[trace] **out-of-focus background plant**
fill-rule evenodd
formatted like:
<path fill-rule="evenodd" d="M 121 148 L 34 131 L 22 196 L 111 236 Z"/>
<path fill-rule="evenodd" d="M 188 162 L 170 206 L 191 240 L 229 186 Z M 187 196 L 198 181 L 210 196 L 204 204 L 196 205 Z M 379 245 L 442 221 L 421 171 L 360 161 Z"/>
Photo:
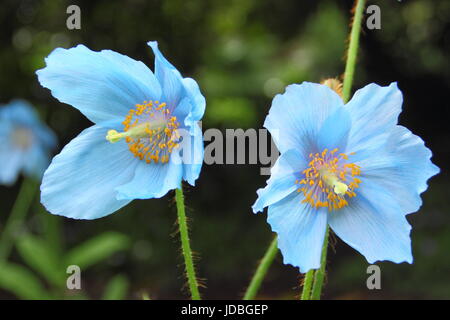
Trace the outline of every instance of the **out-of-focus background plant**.
<path fill-rule="evenodd" d="M 6 0 L 1 3 L 0 104 L 17 97 L 26 99 L 36 106 L 63 146 L 90 124 L 77 110 L 53 99 L 48 91 L 39 86 L 34 71 L 44 66 L 44 58 L 56 47 L 68 48 L 81 43 L 94 50 L 111 49 L 142 61 L 152 67 L 153 57 L 145 42 L 157 39 L 164 53 L 184 74 L 197 80 L 208 102 L 202 128 L 260 128 L 273 96 L 284 91 L 285 85 L 307 81 L 315 82 L 342 74 L 351 1 L 201 0 L 54 1 Z M 396 80 L 404 95 L 404 104 L 400 122 L 422 137 L 434 154 L 433 160 L 443 171 L 431 181 L 429 190 L 423 195 L 424 204 L 419 212 L 408 217 L 413 226 L 412 237 L 415 261 L 413 265 L 381 262 L 382 290 L 367 290 L 366 260 L 339 240 L 334 241 L 324 298 L 450 298 L 450 198 L 448 193 L 450 182 L 446 166 L 450 160 L 448 144 L 450 136 L 448 128 L 450 82 L 450 2 L 446 0 L 411 0 L 407 1 L 368 1 L 381 7 L 381 30 L 369 30 L 364 27 L 354 89 L 371 82 L 385 85 Z M 185 298 L 183 270 L 178 240 L 172 236 L 176 217 L 172 193 L 161 199 L 134 202 L 111 216 L 96 221 L 77 221 L 49 215 L 41 206 L 37 194 L 22 226 L 14 231 L 14 249 L 0 268 L 0 298 L 113 298 Z M 256 198 L 256 189 L 262 186 L 267 177 L 259 176 L 259 165 L 205 165 L 196 188 L 187 190 L 186 195 L 191 221 L 192 248 L 201 254 L 197 261 L 198 273 L 205 281 L 204 298 L 240 298 L 256 265 L 271 239 L 271 233 L 263 215 L 254 216 L 249 208 Z M 292 298 L 298 294 L 299 277 L 297 269 L 283 265 L 279 255 L 260 291 L 260 298 Z M 20 186 L 19 180 L 14 187 L 0 187 L 0 233 L 7 220 Z M 82 272 L 82 290 L 66 290 L 66 267 L 71 264 L 80 265 Z M 81 7 L 81 30 L 68 30 L 66 9 L 72 3 Z"/>

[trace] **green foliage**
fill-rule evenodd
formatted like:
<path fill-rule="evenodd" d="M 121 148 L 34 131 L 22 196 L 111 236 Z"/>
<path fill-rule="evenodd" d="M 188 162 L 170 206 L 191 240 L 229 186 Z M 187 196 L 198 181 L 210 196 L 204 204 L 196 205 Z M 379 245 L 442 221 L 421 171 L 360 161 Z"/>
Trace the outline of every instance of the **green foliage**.
<path fill-rule="evenodd" d="M 228 126 L 234 127 L 238 122 L 241 128 L 250 128 L 256 117 L 256 110 L 253 104 L 250 99 L 240 98 L 224 98 L 222 99 L 217 99 L 210 101 L 211 111 L 207 113 L 206 119 L 209 123 L 213 123 L 222 124 L 225 126 L 230 127 Z"/>
<path fill-rule="evenodd" d="M 81 269 L 85 269 L 107 258 L 116 252 L 125 249 L 130 245 L 127 237 L 119 233 L 113 232 L 106 232 L 92 238 L 72 249 L 68 252 L 65 258 L 65 265 L 78 265 Z"/>
<path fill-rule="evenodd" d="M 129 287 L 129 283 L 126 277 L 122 275 L 116 275 L 109 281 L 105 289 L 102 299 L 105 300 L 120 300 L 125 298 Z"/>
<path fill-rule="evenodd" d="M 18 297 L 24 299 L 50 299 L 52 295 L 49 295 L 40 281 L 33 273 L 26 268 L 22 266 L 15 264 L 5 262 L 0 265 L 0 287 L 7 290 L 12 292 Z"/>
<path fill-rule="evenodd" d="M 20 265 L 6 262 L 0 265 L 0 288 L 7 290 L 22 299 L 39 299 L 66 298 L 65 290 L 67 276 L 66 269 L 68 265 L 78 265 L 83 271 L 103 261 L 114 254 L 129 247 L 129 240 L 127 236 L 116 232 L 106 232 L 92 238 L 70 250 L 67 254 L 61 253 L 59 246 L 51 242 L 57 239 L 50 237 L 50 230 L 46 230 L 48 239 L 27 233 L 15 243 L 18 251 L 23 260 L 30 268 Z M 104 299 L 123 299 L 127 294 L 129 283 L 125 276 L 117 275 L 107 284 L 104 294 Z M 54 217 L 47 218 L 48 213 L 44 213 L 41 217 L 45 222 L 51 222 L 54 234 L 60 233 L 56 228 Z M 72 299 L 85 299 L 83 292 L 75 292 L 70 296 L 66 297 Z M 29 269 L 32 269 L 43 277 L 44 282 Z"/>
<path fill-rule="evenodd" d="M 65 276 L 66 276 L 64 267 L 55 254 L 55 252 L 49 248 L 48 243 L 42 239 L 32 235 L 26 235 L 17 242 L 17 248 L 25 262 L 37 272 L 39 273 L 53 285 L 59 287 L 65 284 Z"/>

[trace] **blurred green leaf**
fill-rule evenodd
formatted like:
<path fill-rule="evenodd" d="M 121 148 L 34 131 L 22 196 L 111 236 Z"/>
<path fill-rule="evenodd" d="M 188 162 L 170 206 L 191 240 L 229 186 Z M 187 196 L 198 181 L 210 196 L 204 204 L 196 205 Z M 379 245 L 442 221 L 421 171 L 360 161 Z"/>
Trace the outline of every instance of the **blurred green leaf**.
<path fill-rule="evenodd" d="M 51 299 L 51 297 L 45 290 L 38 278 L 31 272 L 25 268 L 21 266 L 9 263 L 2 263 L 0 266 L 0 287 L 9 291 L 13 293 L 18 297 L 22 299 Z"/>
<path fill-rule="evenodd" d="M 58 287 L 65 285 L 65 270 L 58 260 L 52 249 L 48 245 L 47 241 L 31 235 L 26 235 L 17 242 L 17 248 L 23 259 L 36 271 L 46 278 L 51 283 Z"/>
<path fill-rule="evenodd" d="M 67 253 L 65 261 L 66 261 L 66 265 L 77 265 L 82 269 L 87 268 L 100 261 L 105 259 L 118 251 L 126 249 L 129 245 L 129 241 L 128 237 L 122 234 L 114 232 L 106 232 L 89 240 L 74 248 Z"/>
<path fill-rule="evenodd" d="M 148 294 L 149 293 L 144 292 L 142 295 L 142 300 L 151 300 Z"/>
<path fill-rule="evenodd" d="M 206 117 L 211 125 L 218 125 L 222 124 L 236 128 L 244 128 L 251 127 L 256 118 L 256 111 L 250 99 L 242 98 L 225 98 L 221 99 L 213 99 L 210 103 L 210 107 L 207 112 Z"/>
<path fill-rule="evenodd" d="M 129 287 L 129 282 L 125 276 L 121 275 L 117 275 L 111 279 L 107 285 L 104 292 L 102 300 L 121 300 L 125 298 Z"/>

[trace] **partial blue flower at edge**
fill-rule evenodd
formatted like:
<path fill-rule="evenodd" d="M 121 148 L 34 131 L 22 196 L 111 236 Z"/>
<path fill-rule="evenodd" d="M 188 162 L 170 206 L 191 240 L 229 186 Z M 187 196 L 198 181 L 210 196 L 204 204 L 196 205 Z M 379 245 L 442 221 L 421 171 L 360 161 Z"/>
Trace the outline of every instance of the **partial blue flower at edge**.
<path fill-rule="evenodd" d="M 34 109 L 28 102 L 18 99 L 0 107 L 0 184 L 11 185 L 16 181 L 20 172 L 31 178 L 40 180 L 45 170 L 50 162 L 50 153 L 56 146 L 56 138 L 54 134 L 39 118 Z"/>

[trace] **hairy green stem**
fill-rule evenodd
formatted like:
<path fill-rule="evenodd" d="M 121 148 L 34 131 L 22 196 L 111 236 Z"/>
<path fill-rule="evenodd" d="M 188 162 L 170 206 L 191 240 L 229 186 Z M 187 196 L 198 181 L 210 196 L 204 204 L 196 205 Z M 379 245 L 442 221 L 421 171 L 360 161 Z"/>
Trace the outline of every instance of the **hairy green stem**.
<path fill-rule="evenodd" d="M 314 274 L 314 269 L 310 269 L 306 274 L 304 279 L 303 288 L 301 296 L 301 300 L 310 300 L 312 284 L 313 284 Z"/>
<path fill-rule="evenodd" d="M 329 231 L 329 227 L 327 227 L 325 235 L 324 240 L 321 257 L 321 265 L 319 269 L 315 272 L 314 282 L 311 294 L 311 300 L 320 300 L 322 289 L 324 279 L 325 275 L 326 267 L 327 251 L 328 247 Z"/>
<path fill-rule="evenodd" d="M 29 210 L 34 197 L 38 189 L 38 181 L 34 180 L 30 178 L 24 178 L 20 188 L 19 192 L 9 216 L 2 231 L 0 238 L 0 262 L 7 259 L 12 249 L 14 242 L 17 230 L 21 226 L 26 215 Z"/>
<path fill-rule="evenodd" d="M 185 211 L 184 198 L 182 187 L 175 190 L 176 196 L 176 203 L 177 209 L 179 230 L 183 255 L 185 264 L 185 269 L 187 278 L 192 300 L 200 300 L 200 296 L 199 292 L 197 279 L 196 277 L 189 237 L 187 222 Z"/>
<path fill-rule="evenodd" d="M 48 213 L 42 205 L 38 203 L 40 210 L 40 214 L 41 222 L 45 231 L 45 238 L 49 247 L 52 249 L 56 256 L 60 256 L 62 253 L 61 227 L 61 217 L 53 215 Z"/>
<path fill-rule="evenodd" d="M 355 0 L 354 15 L 352 25 L 345 69 L 343 84 L 343 99 L 345 103 L 349 100 L 353 81 L 356 64 L 361 26 L 365 4 L 365 0 Z M 321 259 L 321 267 L 315 273 L 314 283 L 310 298 L 314 300 L 319 300 L 321 296 L 323 282 L 326 270 L 326 261 L 328 245 L 329 232 L 329 228 L 327 227 L 322 250 Z"/>
<path fill-rule="evenodd" d="M 349 100 L 352 86 L 356 63 L 358 50 L 359 46 L 359 38 L 361 29 L 361 25 L 365 4 L 365 0 L 356 0 L 355 7 L 355 11 L 351 30 L 348 50 L 347 53 L 346 67 L 345 68 L 343 86 L 343 99 L 345 103 Z"/>
<path fill-rule="evenodd" d="M 278 252 L 277 242 L 277 237 L 275 237 L 271 243 L 260 263 L 258 266 L 256 271 L 252 278 L 252 279 L 245 293 L 243 300 L 250 300 L 254 299 L 257 293 L 266 274 Z"/>

